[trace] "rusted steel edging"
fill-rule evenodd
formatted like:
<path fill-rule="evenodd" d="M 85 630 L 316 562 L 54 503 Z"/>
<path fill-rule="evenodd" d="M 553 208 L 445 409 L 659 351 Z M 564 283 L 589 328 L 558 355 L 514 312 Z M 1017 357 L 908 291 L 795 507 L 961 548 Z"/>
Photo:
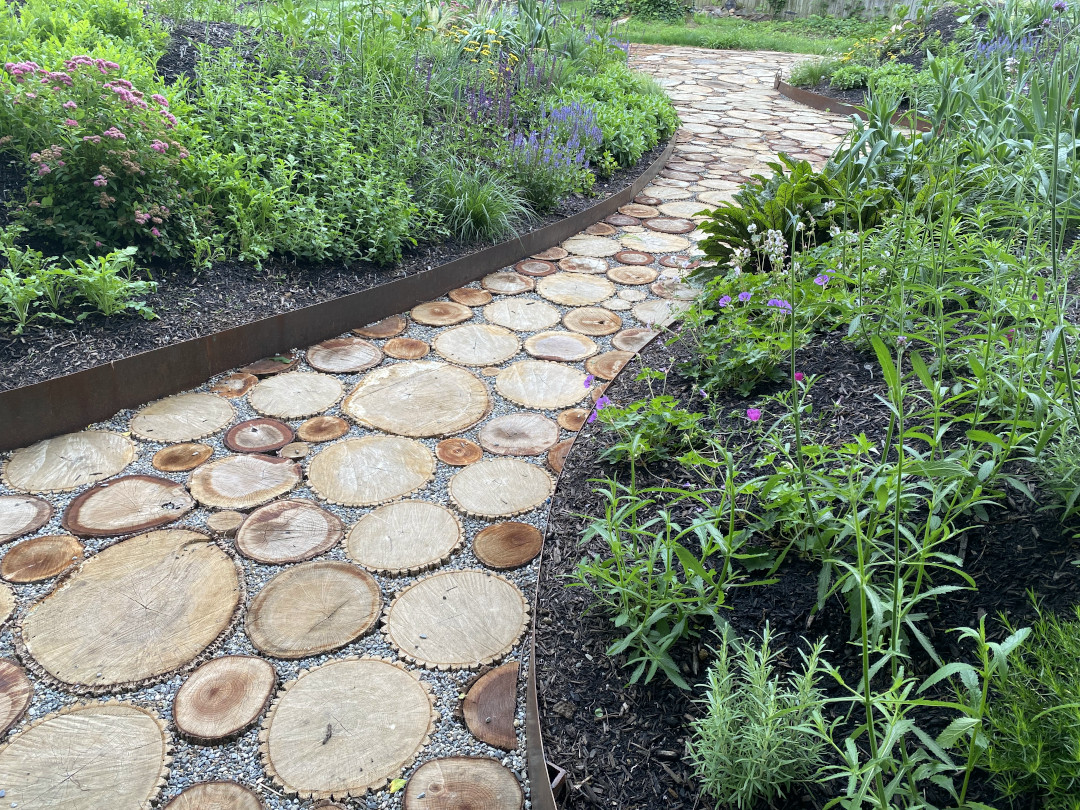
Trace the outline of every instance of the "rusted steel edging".
<path fill-rule="evenodd" d="M 607 216 L 629 202 L 660 172 L 674 149 L 673 137 L 661 155 L 627 188 L 573 216 L 429 270 L 375 287 L 194 339 L 147 351 L 102 365 L 0 393 L 0 453 L 63 433 L 80 430 L 92 423 L 109 419 L 117 412 L 200 385 L 218 373 L 298 347 L 306 347 L 364 325 L 407 310 L 561 242 Z"/>
<path fill-rule="evenodd" d="M 788 84 L 781 79 L 781 73 L 778 69 L 774 81 L 774 88 L 783 96 L 791 100 L 820 111 L 846 116 L 856 116 L 867 121 L 867 116 L 865 112 L 856 107 L 826 96 Z M 898 112 L 893 117 L 893 123 L 910 126 L 911 120 L 910 112 Z M 916 130 L 923 132 L 929 131 L 933 128 L 926 120 L 918 119 L 916 123 Z"/>

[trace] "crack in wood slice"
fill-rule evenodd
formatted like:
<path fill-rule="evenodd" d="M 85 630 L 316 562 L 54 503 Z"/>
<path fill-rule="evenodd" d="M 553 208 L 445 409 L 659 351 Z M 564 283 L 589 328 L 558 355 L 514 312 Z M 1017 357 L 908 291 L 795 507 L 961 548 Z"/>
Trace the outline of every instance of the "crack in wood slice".
<path fill-rule="evenodd" d="M 680 235 L 689 233 L 695 229 L 696 225 L 692 220 L 679 217 L 658 217 L 648 219 L 643 221 L 644 226 L 654 231 L 665 234 L 674 235 Z"/>
<path fill-rule="evenodd" d="M 133 435 L 145 439 L 164 443 L 187 442 L 202 438 L 218 431 L 231 422 L 237 416 L 233 407 L 226 399 L 213 394 L 195 392 L 175 395 L 157 401 L 139 410 L 130 420 L 130 429 Z"/>
<path fill-rule="evenodd" d="M 243 523 L 247 516 L 241 512 L 228 510 L 226 511 L 216 512 L 207 517 L 206 522 L 206 526 L 215 536 L 224 537 L 233 537 Z"/>
<path fill-rule="evenodd" d="M 393 436 L 368 436 L 360 439 L 350 439 L 328 446 L 315 455 L 309 466 L 308 477 L 311 488 L 324 500 L 344 506 L 371 506 L 406 496 L 427 484 L 434 476 L 435 460 L 430 451 L 418 441 Z"/>
<path fill-rule="evenodd" d="M 414 761 L 421 748 L 428 744 L 437 718 L 429 687 L 397 663 L 371 658 L 335 660 L 299 674 L 299 678 L 284 685 L 259 734 L 262 760 L 272 779 L 287 792 L 309 798 L 334 798 L 361 797 L 369 790 L 379 789 Z"/>
<path fill-rule="evenodd" d="M 604 336 L 612 334 L 620 329 L 622 325 L 621 319 L 616 313 L 600 308 L 590 307 L 569 310 L 562 320 L 564 326 L 569 330 L 592 336 Z"/>
<path fill-rule="evenodd" d="M 52 506 L 47 500 L 28 495 L 0 495 L 0 544 L 6 543 L 30 533 L 37 531 L 51 519 L 53 512 Z"/>
<path fill-rule="evenodd" d="M 537 359 L 560 362 L 577 362 L 593 355 L 599 350 L 597 344 L 588 337 L 575 332 L 561 331 L 548 331 L 533 335 L 526 339 L 524 346 L 526 352 Z"/>
<path fill-rule="evenodd" d="M 480 460 L 483 456 L 483 450 L 478 445 L 464 438 L 456 437 L 440 441 L 436 446 L 435 455 L 441 461 L 452 466 L 466 466 Z"/>
<path fill-rule="evenodd" d="M 10 582 L 19 583 L 36 582 L 56 576 L 76 564 L 82 557 L 84 549 L 78 539 L 70 535 L 47 535 L 24 541 L 11 548 L 0 563 L 0 577 Z"/>
<path fill-rule="evenodd" d="M 604 274 L 608 269 L 608 262 L 602 258 L 579 256 L 571 256 L 564 259 L 559 262 L 559 268 L 567 272 L 586 274 Z"/>
<path fill-rule="evenodd" d="M 485 319 L 494 324 L 520 332 L 532 332 L 547 328 L 559 322 L 559 311 L 551 305 L 535 299 L 502 299 L 486 306 L 483 311 Z"/>
<path fill-rule="evenodd" d="M 449 292 L 448 297 L 456 303 L 469 307 L 483 306 L 489 303 L 494 299 L 491 293 L 485 290 L 469 287 L 462 287 Z"/>
<path fill-rule="evenodd" d="M 258 796 L 249 789 L 231 781 L 217 781 L 196 784 L 186 789 L 176 796 L 165 806 L 164 810 L 264 810 L 264 806 Z"/>
<path fill-rule="evenodd" d="M 166 472 L 183 472 L 192 470 L 204 463 L 213 455 L 214 450 L 210 445 L 199 443 L 182 443 L 163 448 L 155 453 L 151 461 L 153 468 Z"/>
<path fill-rule="evenodd" d="M 148 810 L 165 784 L 170 762 L 170 738 L 161 719 L 151 711 L 131 704 L 111 702 L 69 706 L 35 721 L 0 748 L 0 783 L 5 791 L 4 801 L 23 810 L 101 810 L 105 809 Z"/>
<path fill-rule="evenodd" d="M 473 372 L 438 361 L 416 361 L 384 367 L 369 372 L 345 399 L 341 409 L 360 424 L 390 433 L 413 437 L 430 437 L 450 435 L 467 429 L 482 420 L 490 410 L 491 402 L 486 386 Z"/>
<path fill-rule="evenodd" d="M 609 224 L 617 227 L 636 226 L 642 224 L 639 218 L 620 213 L 616 213 L 606 217 L 604 221 Z"/>
<path fill-rule="evenodd" d="M 652 340 L 661 333 L 657 331 L 636 327 L 632 327 L 622 331 L 612 337 L 612 346 L 619 350 L 633 352 L 639 352 Z"/>
<path fill-rule="evenodd" d="M 298 659 L 339 649 L 365 634 L 374 627 L 381 612 L 382 600 L 378 584 L 366 571 L 349 563 L 333 560 L 310 562 L 286 569 L 275 575 L 254 598 L 248 608 L 245 623 L 245 631 L 256 649 L 277 658 Z"/>
<path fill-rule="evenodd" d="M 262 417 L 242 422 L 229 429 L 225 434 L 224 442 L 228 448 L 236 452 L 251 453 L 268 453 L 283 447 L 293 440 L 293 430 L 286 424 L 276 419 Z"/>
<path fill-rule="evenodd" d="M 624 266 L 614 268 L 607 273 L 608 278 L 620 284 L 631 285 L 641 285 L 648 284 L 656 280 L 658 273 L 655 269 L 648 267 L 639 267 Z"/>
<path fill-rule="evenodd" d="M 473 542 L 473 553 L 487 567 L 499 570 L 518 568 L 533 560 L 539 553 L 542 547 L 543 537 L 539 529 L 529 524 L 516 521 L 508 521 L 487 526 L 477 534 Z"/>
<path fill-rule="evenodd" d="M 366 340 L 356 337 L 346 337 L 327 340 L 308 348 L 306 356 L 308 364 L 317 371 L 335 374 L 348 374 L 362 372 L 379 364 L 383 358 L 383 353 L 377 346 Z"/>
<path fill-rule="evenodd" d="M 512 771 L 495 760 L 475 757 L 456 756 L 436 759 L 424 763 L 411 777 L 406 788 L 402 810 L 522 810 L 524 799 L 523 791 Z"/>
<path fill-rule="evenodd" d="M 280 449 L 278 453 L 280 457 L 294 460 L 306 457 L 310 452 L 310 447 L 308 443 L 304 442 L 291 442 Z"/>
<path fill-rule="evenodd" d="M 602 277 L 594 275 L 562 272 L 556 275 L 541 279 L 537 287 L 538 294 L 550 301 L 565 306 L 579 307 L 597 303 L 615 294 L 616 289 L 613 284 Z"/>
<path fill-rule="evenodd" d="M 662 266 L 674 269 L 690 270 L 699 266 L 701 261 L 683 255 L 675 254 L 662 257 L 659 262 Z"/>
<path fill-rule="evenodd" d="M 640 219 L 651 218 L 656 216 L 660 213 L 655 207 L 648 205 L 644 205 L 633 203 L 618 208 L 619 213 Z"/>
<path fill-rule="evenodd" d="M 393 337 L 402 333 L 407 327 L 407 320 L 402 315 L 392 315 L 375 323 L 361 328 L 353 329 L 352 332 L 358 336 L 373 339 L 384 339 Z"/>
<path fill-rule="evenodd" d="M 676 252 L 689 248 L 691 243 L 685 237 L 650 231 L 645 232 L 625 234 L 620 237 L 621 244 L 629 250 L 650 253 L 654 254 Z"/>
<path fill-rule="evenodd" d="M 48 596 L 33 605 L 23 618 L 17 640 L 22 650 L 21 658 L 37 674 L 71 691 L 90 693 L 133 688 L 162 680 L 192 665 L 228 633 L 242 604 L 244 586 L 239 566 L 204 534 L 175 528 L 150 532 L 118 543 L 87 559 L 74 573 L 64 578 Z"/>
<path fill-rule="evenodd" d="M 288 352 L 262 359 L 239 369 L 240 372 L 255 375 L 261 377 L 274 375 L 294 370 L 299 365 L 299 357 L 292 352 Z"/>
<path fill-rule="evenodd" d="M 297 431 L 297 437 L 305 442 L 318 443 L 330 441 L 342 437 L 349 429 L 349 423 L 345 420 L 338 417 L 321 415 L 313 417 L 301 424 Z"/>
<path fill-rule="evenodd" d="M 676 280 L 665 279 L 652 284 L 650 288 L 654 294 L 662 298 L 667 299 L 683 301 L 691 301 L 697 298 L 701 291 L 700 289 Z"/>
<path fill-rule="evenodd" d="M 538 253 L 532 254 L 531 258 L 546 261 L 557 261 L 567 256 L 567 252 L 563 247 L 554 246 Z"/>
<path fill-rule="evenodd" d="M 512 272 L 497 272 L 485 276 L 481 281 L 481 286 L 493 294 L 511 296 L 532 291 L 535 287 L 535 281 L 531 278 Z"/>
<path fill-rule="evenodd" d="M 472 309 L 459 303 L 438 301 L 431 301 L 416 306 L 410 313 L 411 318 L 416 322 L 426 326 L 441 327 L 453 325 L 470 319 L 473 315 Z"/>
<path fill-rule="evenodd" d="M 568 454 L 572 448 L 575 439 L 571 438 L 558 443 L 549 450 L 547 457 L 547 461 L 550 468 L 558 475 L 562 474 Z"/>
<path fill-rule="evenodd" d="M 571 254 L 587 257 L 602 258 L 614 255 L 620 248 L 619 243 L 613 239 L 579 234 L 563 242 L 562 246 Z"/>
<path fill-rule="evenodd" d="M 379 507 L 361 518 L 351 529 L 345 543 L 346 554 L 352 560 L 372 571 L 395 575 L 414 574 L 444 564 L 462 545 L 464 533 L 460 520 L 447 508 L 438 504 L 421 501 L 402 501 Z"/>
<path fill-rule="evenodd" d="M 576 369 L 556 363 L 530 359 L 517 362 L 502 370 L 496 378 L 496 389 L 501 396 L 521 406 L 536 410 L 560 409 L 575 405 L 587 395 L 586 375 Z"/>
<path fill-rule="evenodd" d="M 613 235 L 617 232 L 616 228 L 607 223 L 599 222 L 587 227 L 584 232 L 587 235 L 604 237 Z"/>
<path fill-rule="evenodd" d="M 269 704 L 277 679 L 274 667 L 264 659 L 248 655 L 231 655 L 213 659 L 202 665 L 191 674 L 176 694 L 173 706 L 174 723 L 181 735 L 199 744 L 213 744 L 231 739 L 254 723 Z"/>
<path fill-rule="evenodd" d="M 266 564 L 283 564 L 304 561 L 324 553 L 337 544 L 344 537 L 344 525 L 338 517 L 311 501 L 292 499 L 272 502 L 257 509 L 244 521 L 236 536 L 236 549 L 245 557 Z"/>
<path fill-rule="evenodd" d="M 542 453 L 558 441 L 559 431 L 558 425 L 552 420 L 540 414 L 532 412 L 521 412 L 503 415 L 490 420 L 481 427 L 478 434 L 478 439 L 482 447 L 489 452 L 499 455 L 532 456 Z"/>
<path fill-rule="evenodd" d="M 242 372 L 234 372 L 223 377 L 208 388 L 209 393 L 218 395 L 228 398 L 238 398 L 244 396 L 259 380 L 255 375 Z"/>
<path fill-rule="evenodd" d="M 632 266 L 645 266 L 650 265 L 655 261 L 655 257 L 649 253 L 633 250 L 622 250 L 613 257 L 623 265 Z M 621 268 L 611 268 L 618 271 Z M 611 271 L 607 274 L 611 277 Z"/>
<path fill-rule="evenodd" d="M 113 432 L 98 430 L 87 430 L 46 439 L 28 447 L 15 450 L 4 465 L 1 478 L 6 485 L 16 490 L 41 493 L 68 491 L 117 475 L 136 458 L 135 444 L 128 437 Z"/>
<path fill-rule="evenodd" d="M 438 335 L 431 344 L 438 354 L 450 362 L 468 366 L 488 366 L 497 365 L 514 356 L 520 350 L 521 342 L 512 331 L 493 324 L 467 324 L 446 330 Z"/>
<path fill-rule="evenodd" d="M 462 711 L 466 726 L 477 739 L 495 747 L 510 751 L 517 749 L 517 736 L 514 725 L 517 707 L 519 665 L 518 661 L 511 661 L 498 667 L 483 675 L 471 686 L 463 702 Z M 499 810 L 504 805 L 492 805 L 492 810 Z"/>
<path fill-rule="evenodd" d="M 10 587 L 0 582 L 0 627 L 4 626 L 10 618 L 16 606 L 16 602 L 14 593 Z"/>
<path fill-rule="evenodd" d="M 12 660 L 5 658 L 0 658 L 0 738 L 7 734 L 9 729 L 21 719 L 29 706 L 33 696 L 33 686 L 23 670 Z"/>
<path fill-rule="evenodd" d="M 545 502 L 552 492 L 553 484 L 550 476 L 539 467 L 517 459 L 499 458 L 480 462 L 465 468 L 451 478 L 448 488 L 451 499 L 463 512 L 477 517 L 498 518 L 509 517 L 531 511 Z"/>
<path fill-rule="evenodd" d="M 671 324 L 689 309 L 690 304 L 686 302 L 678 302 L 662 299 L 642 302 L 634 307 L 632 313 L 637 320 L 650 328 L 655 326 L 662 328 Z"/>
<path fill-rule="evenodd" d="M 230 456 L 209 463 L 192 472 L 189 482 L 190 492 L 200 504 L 220 509 L 249 509 L 284 495 L 300 483 L 302 476 L 301 467 L 296 463 L 287 459 L 255 454 L 243 454 Z"/>
<path fill-rule="evenodd" d="M 607 380 L 613 380 L 622 369 L 634 356 L 633 352 L 618 350 L 612 350 L 591 358 L 585 363 L 586 370 L 597 377 Z"/>
<path fill-rule="evenodd" d="M 573 408 L 561 412 L 557 418 L 557 423 L 562 429 L 573 432 L 579 431 L 584 424 L 591 410 L 583 408 Z"/>
<path fill-rule="evenodd" d="M 556 265 L 552 262 L 530 258 L 519 262 L 514 265 L 514 270 L 518 273 L 522 275 L 534 277 L 541 277 L 553 274 L 557 271 Z"/>
<path fill-rule="evenodd" d="M 387 638 L 405 658 L 426 668 L 443 670 L 479 667 L 501 658 L 509 652 L 520 639 L 528 623 L 528 607 L 521 590 L 503 577 L 476 570 L 452 570 L 437 573 L 418 580 L 398 594 L 387 610 L 384 621 Z"/>
<path fill-rule="evenodd" d="M 425 357 L 430 351 L 430 346 L 424 341 L 412 338 L 398 337 L 385 342 L 384 349 L 387 355 L 396 359 L 407 360 L 415 360 Z"/>
<path fill-rule="evenodd" d="M 317 372 L 291 372 L 261 381 L 248 395 L 248 401 L 255 410 L 262 414 L 283 419 L 292 419 L 310 417 L 330 408 L 340 399 L 344 392 L 344 386 L 337 378 Z"/>

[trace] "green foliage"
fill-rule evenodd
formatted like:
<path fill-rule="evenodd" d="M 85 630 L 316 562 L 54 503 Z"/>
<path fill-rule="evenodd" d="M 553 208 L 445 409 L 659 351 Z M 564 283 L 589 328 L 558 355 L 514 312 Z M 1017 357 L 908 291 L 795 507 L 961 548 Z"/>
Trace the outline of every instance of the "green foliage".
<path fill-rule="evenodd" d="M 625 407 L 609 405 L 599 411 L 598 417 L 605 429 L 615 433 L 617 439 L 608 445 L 600 457 L 609 462 L 642 461 L 646 463 L 671 459 L 677 455 L 693 451 L 695 447 L 705 443 L 705 434 L 701 422 L 705 413 L 692 413 L 680 407 L 674 397 L 666 394 L 635 402 Z"/>
<path fill-rule="evenodd" d="M 869 66 L 852 62 L 847 62 L 834 69 L 829 78 L 830 85 L 834 88 L 840 90 L 845 90 L 867 86 L 873 68 Z"/>
<path fill-rule="evenodd" d="M 1037 469 L 1040 475 L 1041 483 L 1055 495 L 1064 506 L 1066 518 L 1077 514 L 1080 497 L 1080 431 L 1073 422 L 1069 421 L 1046 447 L 1044 452 L 1037 460 Z"/>
<path fill-rule="evenodd" d="M 587 8 L 589 14 L 594 16 L 612 18 L 627 14 L 631 14 L 646 20 L 655 20 L 676 21 L 682 20 L 688 12 L 688 7 L 684 0 L 588 0 Z"/>
<path fill-rule="evenodd" d="M 464 242 L 483 241 L 494 242 L 512 235 L 521 224 L 529 219 L 530 211 L 514 186 L 494 169 L 482 165 L 472 169 L 456 162 L 445 162 L 428 182 L 426 190 L 432 206 L 443 217 L 443 225 Z"/>
<path fill-rule="evenodd" d="M 814 87 L 831 78 L 840 65 L 839 61 L 832 59 L 817 59 L 801 62 L 792 68 L 788 82 L 794 86 L 807 88 Z"/>
<path fill-rule="evenodd" d="M 151 309 L 135 297 L 156 291 L 156 282 L 133 279 L 135 248 L 129 247 L 103 256 L 93 257 L 87 260 L 75 259 L 72 276 L 76 293 L 103 315 L 112 316 L 128 311 L 134 312 L 149 320 L 157 317 Z M 86 312 L 78 316 L 79 321 L 86 317 Z"/>

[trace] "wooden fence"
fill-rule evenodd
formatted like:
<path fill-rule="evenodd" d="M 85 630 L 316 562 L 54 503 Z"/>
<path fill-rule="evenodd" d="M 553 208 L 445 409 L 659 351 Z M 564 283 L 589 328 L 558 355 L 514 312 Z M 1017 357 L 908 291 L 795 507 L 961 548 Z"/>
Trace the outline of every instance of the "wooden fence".
<path fill-rule="evenodd" d="M 858 14 L 866 19 L 890 14 L 898 0 L 788 0 L 785 10 L 781 13 L 780 18 L 805 17 L 815 14 L 845 18 Z M 755 11 L 768 14 L 770 10 L 765 0 L 737 0 L 739 7 L 747 11 Z M 706 7 L 725 7 L 726 0 L 693 0 L 694 9 L 702 9 Z M 917 1 L 907 0 L 913 11 L 918 5 Z"/>

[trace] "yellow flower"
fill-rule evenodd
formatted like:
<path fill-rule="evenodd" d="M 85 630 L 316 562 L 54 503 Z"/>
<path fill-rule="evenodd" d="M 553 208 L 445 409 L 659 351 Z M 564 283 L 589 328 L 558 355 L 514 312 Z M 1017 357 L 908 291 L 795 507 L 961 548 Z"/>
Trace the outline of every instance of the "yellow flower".
<path fill-rule="evenodd" d="M 499 32 L 493 29 L 488 28 L 490 29 L 486 29 L 484 33 L 487 34 L 491 35 L 495 35 Z"/>

